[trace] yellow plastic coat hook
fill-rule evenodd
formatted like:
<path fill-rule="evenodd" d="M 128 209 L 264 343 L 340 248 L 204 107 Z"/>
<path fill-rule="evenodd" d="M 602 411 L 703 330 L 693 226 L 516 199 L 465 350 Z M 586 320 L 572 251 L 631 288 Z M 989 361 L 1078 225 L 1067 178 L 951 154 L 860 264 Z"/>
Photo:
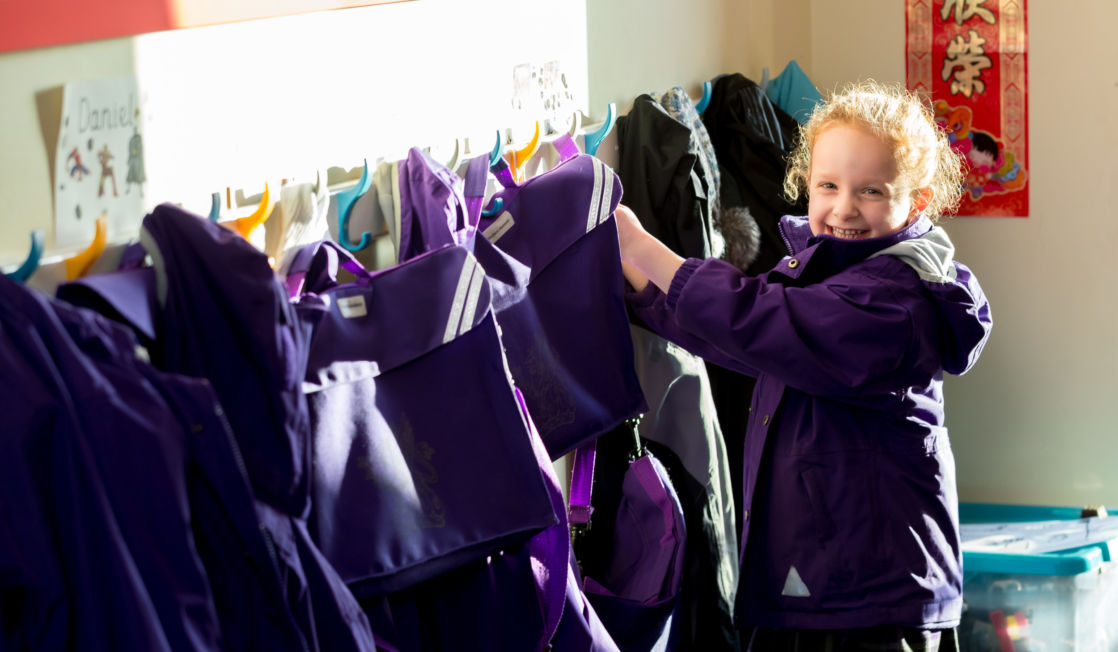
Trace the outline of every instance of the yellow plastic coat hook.
<path fill-rule="evenodd" d="M 72 280 L 84 276 L 104 250 L 107 242 L 107 222 L 108 218 L 107 211 L 95 220 L 95 233 L 92 243 L 83 251 L 63 261 L 65 268 L 67 280 Z"/>
<path fill-rule="evenodd" d="M 512 150 L 508 155 L 508 162 L 513 175 L 518 181 L 522 180 L 521 169 L 526 162 L 538 151 L 540 144 L 540 124 L 538 120 L 535 123 L 534 135 L 527 146 L 519 150 Z"/>
<path fill-rule="evenodd" d="M 270 200 L 268 184 L 266 182 L 258 208 L 250 215 L 234 220 L 231 227 L 247 240 L 254 229 L 264 223 L 269 217 L 274 207 Z"/>

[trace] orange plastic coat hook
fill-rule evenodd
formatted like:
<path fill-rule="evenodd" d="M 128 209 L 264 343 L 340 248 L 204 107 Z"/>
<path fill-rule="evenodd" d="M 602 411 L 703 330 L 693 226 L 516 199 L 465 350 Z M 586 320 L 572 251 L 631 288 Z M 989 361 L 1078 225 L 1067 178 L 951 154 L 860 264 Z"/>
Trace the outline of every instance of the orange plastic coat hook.
<path fill-rule="evenodd" d="M 247 240 L 250 236 L 253 230 L 265 222 L 269 217 L 274 207 L 270 200 L 268 184 L 266 182 L 258 208 L 250 215 L 237 219 L 232 222 L 232 228 Z"/>
<path fill-rule="evenodd" d="M 523 181 L 521 170 L 524 164 L 538 151 L 540 144 L 540 124 L 537 120 L 535 124 L 534 134 L 527 146 L 519 150 L 512 150 L 507 154 L 509 166 L 515 178 L 519 181 Z"/>
<path fill-rule="evenodd" d="M 83 251 L 63 261 L 67 280 L 72 280 L 84 276 L 104 250 L 107 242 L 107 211 L 95 220 L 95 234 L 92 243 Z"/>

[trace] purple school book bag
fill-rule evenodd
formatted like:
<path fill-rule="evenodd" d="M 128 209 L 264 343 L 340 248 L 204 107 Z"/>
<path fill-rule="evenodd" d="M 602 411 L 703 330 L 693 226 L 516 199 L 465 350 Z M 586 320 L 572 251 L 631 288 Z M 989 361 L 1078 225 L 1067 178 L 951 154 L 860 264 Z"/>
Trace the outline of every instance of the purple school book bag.
<path fill-rule="evenodd" d="M 484 275 L 473 256 L 463 247 L 445 247 L 386 270 L 369 273 L 342 247 L 323 241 L 313 252 L 296 306 L 300 319 L 314 326 L 304 390 L 308 398 L 312 438 L 312 534 L 328 559 L 359 598 L 399 591 L 524 541 L 556 521 L 504 363 Z M 342 269 L 354 277 L 351 283 L 338 282 Z"/>
<path fill-rule="evenodd" d="M 454 242 L 471 247 L 491 283 L 493 309 L 502 328 L 502 339 L 513 376 L 552 459 L 556 459 L 625 421 L 648 410 L 635 372 L 633 350 L 625 306 L 616 225 L 611 216 L 622 194 L 619 180 L 600 160 L 580 153 L 569 138 L 558 142 L 563 160 L 556 168 L 518 185 L 505 165 L 494 170 L 503 187 L 491 200 L 502 208 L 492 217 L 482 217 L 479 209 L 485 190 L 487 169 L 485 156 L 474 160 L 467 170 L 460 206 L 429 192 L 434 182 L 462 185 L 462 180 L 417 148 L 398 164 L 401 201 L 399 260 Z"/>

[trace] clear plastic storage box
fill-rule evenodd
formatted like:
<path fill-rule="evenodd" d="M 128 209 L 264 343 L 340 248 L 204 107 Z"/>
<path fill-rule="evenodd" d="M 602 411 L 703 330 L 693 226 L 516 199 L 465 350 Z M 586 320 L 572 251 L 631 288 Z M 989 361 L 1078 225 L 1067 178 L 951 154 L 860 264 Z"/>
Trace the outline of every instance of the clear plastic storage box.
<path fill-rule="evenodd" d="M 1067 549 L 1035 554 L 970 550 L 964 545 L 963 559 L 965 608 L 959 631 L 960 646 L 964 652 L 1118 652 L 1118 565 L 1112 560 L 1118 552 L 1118 536 L 1109 539 Z M 1081 520 L 1081 509 L 964 503 L 960 505 L 961 524 L 1024 523 L 1063 520 L 1086 526 L 1102 522 L 1094 518 L 1091 524 Z M 1111 512 L 1102 536 L 1110 536 L 1111 527 L 1118 524 L 1118 515 Z"/>

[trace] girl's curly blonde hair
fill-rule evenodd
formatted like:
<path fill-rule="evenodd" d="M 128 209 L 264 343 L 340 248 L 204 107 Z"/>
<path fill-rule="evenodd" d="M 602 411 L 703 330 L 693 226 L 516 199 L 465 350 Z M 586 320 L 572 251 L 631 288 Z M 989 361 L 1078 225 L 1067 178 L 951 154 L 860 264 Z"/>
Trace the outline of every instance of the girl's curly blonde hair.
<path fill-rule="evenodd" d="M 887 84 L 866 80 L 849 85 L 815 108 L 808 122 L 802 126 L 796 146 L 790 158 L 784 184 L 786 196 L 794 203 L 802 192 L 809 194 L 808 183 L 810 175 L 812 149 L 819 134 L 831 125 L 840 124 L 862 128 L 882 139 L 893 150 L 898 172 L 898 197 L 909 196 L 915 200 L 920 189 L 931 187 L 935 192 L 923 212 L 933 220 L 955 211 L 962 196 L 963 167 L 960 155 L 951 148 L 945 132 L 936 125 L 931 107 L 917 95 L 898 84 Z"/>

